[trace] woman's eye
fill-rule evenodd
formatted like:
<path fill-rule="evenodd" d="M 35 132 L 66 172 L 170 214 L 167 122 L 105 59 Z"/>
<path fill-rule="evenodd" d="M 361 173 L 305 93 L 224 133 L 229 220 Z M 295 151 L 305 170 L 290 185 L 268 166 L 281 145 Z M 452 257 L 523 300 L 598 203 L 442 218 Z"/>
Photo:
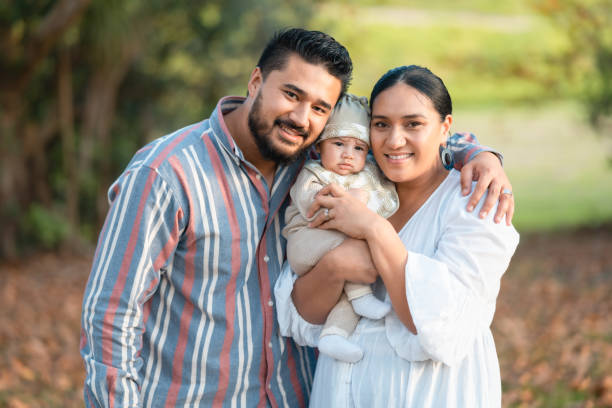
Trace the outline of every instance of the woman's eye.
<path fill-rule="evenodd" d="M 375 122 L 374 125 L 374 127 L 379 128 L 387 127 L 385 126 L 387 125 L 383 122 Z"/>
<path fill-rule="evenodd" d="M 408 122 L 406 126 L 409 128 L 415 128 L 421 125 L 421 122 L 415 121 L 411 121 L 413 122 Z"/>

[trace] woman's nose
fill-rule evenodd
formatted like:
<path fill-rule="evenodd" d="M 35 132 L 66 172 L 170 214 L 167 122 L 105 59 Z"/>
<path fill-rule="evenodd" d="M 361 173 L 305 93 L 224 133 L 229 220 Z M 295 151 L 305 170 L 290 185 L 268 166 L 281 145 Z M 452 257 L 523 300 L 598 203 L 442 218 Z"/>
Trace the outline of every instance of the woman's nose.
<path fill-rule="evenodd" d="M 405 139 L 400 129 L 396 128 L 393 128 L 390 133 L 386 141 L 386 143 L 389 147 L 393 148 L 397 148 L 402 147 L 405 143 Z"/>

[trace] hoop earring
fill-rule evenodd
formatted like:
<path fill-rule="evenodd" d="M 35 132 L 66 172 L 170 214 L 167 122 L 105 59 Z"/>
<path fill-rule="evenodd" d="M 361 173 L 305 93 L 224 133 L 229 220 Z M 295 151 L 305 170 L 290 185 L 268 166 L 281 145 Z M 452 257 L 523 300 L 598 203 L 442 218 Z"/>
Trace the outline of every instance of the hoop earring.
<path fill-rule="evenodd" d="M 454 160 L 452 152 L 447 146 L 444 146 L 440 145 L 439 149 L 441 161 L 443 166 L 446 170 L 451 170 L 454 166 Z"/>

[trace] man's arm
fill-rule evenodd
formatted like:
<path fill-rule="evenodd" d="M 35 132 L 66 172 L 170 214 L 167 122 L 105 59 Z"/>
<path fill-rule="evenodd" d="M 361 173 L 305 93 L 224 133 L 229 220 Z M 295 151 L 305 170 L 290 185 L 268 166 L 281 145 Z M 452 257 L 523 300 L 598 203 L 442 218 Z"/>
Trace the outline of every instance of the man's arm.
<path fill-rule="evenodd" d="M 453 157 L 456 169 L 461 171 L 461 182 L 463 196 L 471 192 L 472 181 L 477 181 L 476 186 L 468 203 L 467 210 L 472 212 L 486 191 L 487 196 L 479 214 L 480 218 L 484 218 L 493 207 L 500 201 L 494 219 L 498 224 L 505 215 L 507 225 L 510 225 L 514 211 L 514 201 L 512 193 L 512 186 L 502 167 L 502 155 L 487 147 L 480 146 L 472 133 L 455 133 L 448 139 L 448 146 L 453 153 Z"/>
<path fill-rule="evenodd" d="M 173 253 L 178 241 L 183 222 L 183 215 L 167 185 L 154 170 L 141 168 L 134 171 L 127 171 L 111 188 L 109 196 L 112 203 L 99 239 L 91 272 L 84 296 L 82 318 L 81 354 L 85 362 L 86 376 L 84 391 L 86 406 L 91 407 L 124 406 L 139 406 L 141 381 L 137 373 L 143 362 L 140 356 L 144 327 L 143 304 L 158 287 L 161 268 Z"/>
<path fill-rule="evenodd" d="M 325 254 L 311 271 L 301 276 L 295 281 L 292 294 L 292 300 L 297 310 L 304 319 L 313 324 L 322 324 L 333 307 L 338 302 L 346 280 L 350 280 L 357 283 L 373 283 L 378 275 L 372 261 L 369 250 L 365 241 L 347 238 L 342 244 Z"/>

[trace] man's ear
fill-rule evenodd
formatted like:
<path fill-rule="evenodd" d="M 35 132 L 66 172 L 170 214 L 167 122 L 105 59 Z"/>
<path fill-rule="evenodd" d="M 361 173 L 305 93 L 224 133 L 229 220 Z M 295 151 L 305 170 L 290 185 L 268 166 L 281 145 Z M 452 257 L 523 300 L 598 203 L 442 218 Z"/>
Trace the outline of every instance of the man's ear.
<path fill-rule="evenodd" d="M 263 82 L 263 75 L 260 68 L 259 67 L 255 67 L 251 74 L 250 78 L 248 82 L 247 89 L 248 95 L 256 95 L 259 88 Z"/>

